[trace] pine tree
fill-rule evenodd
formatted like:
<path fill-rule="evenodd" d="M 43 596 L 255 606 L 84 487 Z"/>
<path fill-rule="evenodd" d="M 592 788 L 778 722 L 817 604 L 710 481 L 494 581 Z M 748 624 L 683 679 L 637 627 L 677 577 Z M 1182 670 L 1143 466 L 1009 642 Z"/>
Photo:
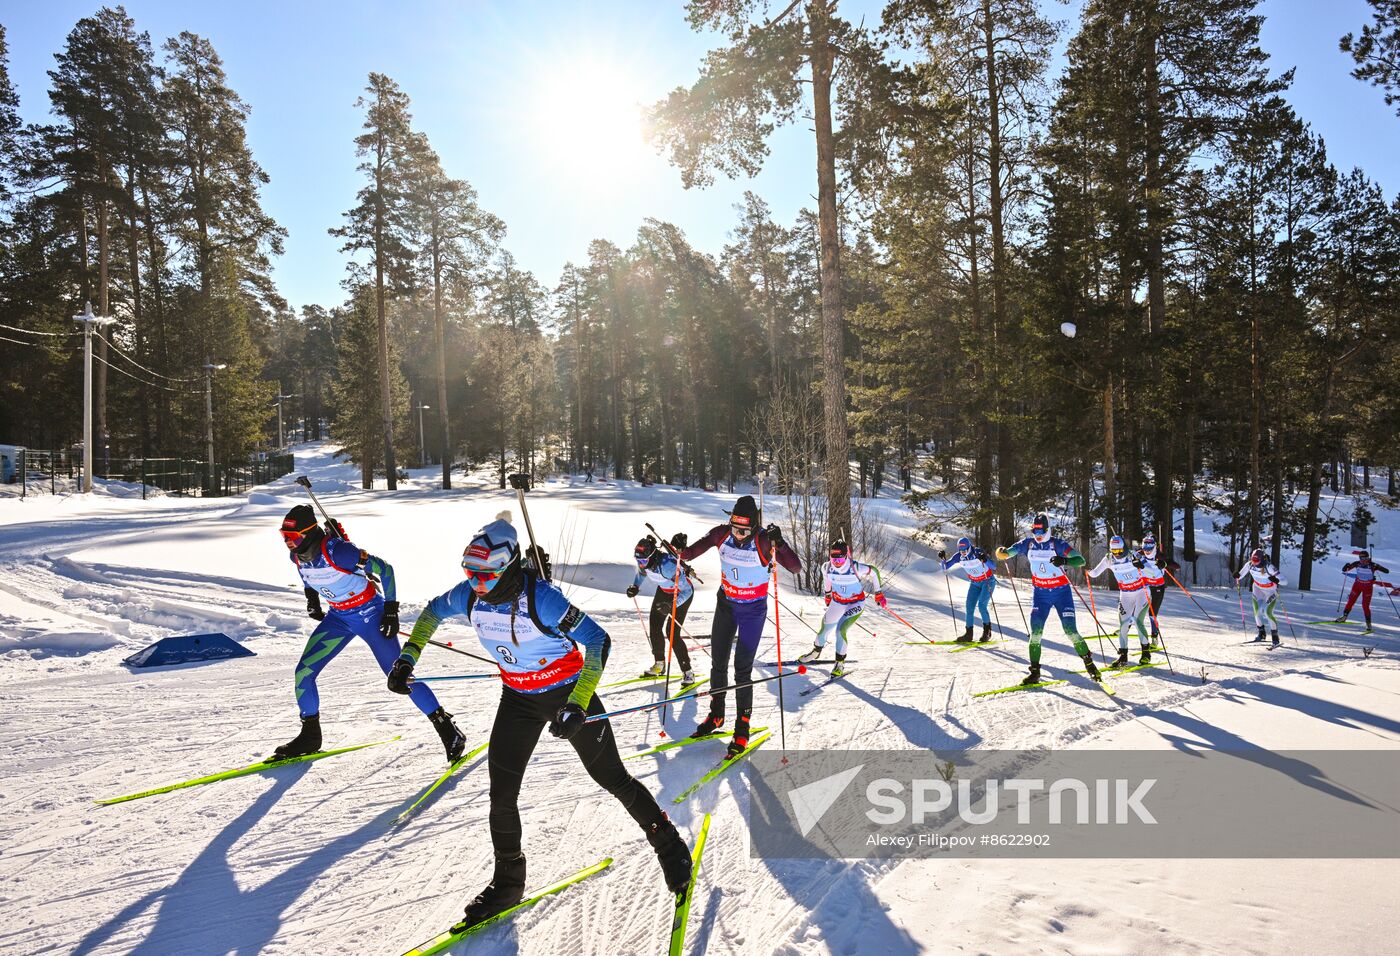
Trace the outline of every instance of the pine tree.
<path fill-rule="evenodd" d="M 1357 66 L 1351 73 L 1355 78 L 1382 88 L 1385 92 L 1385 104 L 1395 106 L 1400 112 L 1400 67 L 1400 0 L 1367 0 L 1373 11 L 1373 22 L 1363 25 L 1360 37 L 1348 32 L 1339 42 L 1341 51 L 1351 54 Z"/>

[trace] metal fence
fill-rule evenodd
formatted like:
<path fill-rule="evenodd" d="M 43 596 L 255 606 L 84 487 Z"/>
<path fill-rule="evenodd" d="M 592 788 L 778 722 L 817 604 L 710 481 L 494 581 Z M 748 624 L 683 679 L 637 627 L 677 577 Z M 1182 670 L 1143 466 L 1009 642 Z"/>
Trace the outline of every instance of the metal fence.
<path fill-rule="evenodd" d="M 105 462 L 94 461 L 94 479 L 104 482 L 108 492 L 145 498 L 154 493 L 186 497 L 192 496 L 213 497 L 236 495 L 289 473 L 295 468 L 292 454 L 275 454 L 255 457 L 242 461 L 219 463 L 211 470 L 206 462 L 188 459 L 159 457 L 110 458 Z M 82 456 L 80 451 L 28 449 L 16 449 L 17 464 L 0 482 L 0 496 L 23 497 L 38 494 L 68 494 L 82 491 Z"/>

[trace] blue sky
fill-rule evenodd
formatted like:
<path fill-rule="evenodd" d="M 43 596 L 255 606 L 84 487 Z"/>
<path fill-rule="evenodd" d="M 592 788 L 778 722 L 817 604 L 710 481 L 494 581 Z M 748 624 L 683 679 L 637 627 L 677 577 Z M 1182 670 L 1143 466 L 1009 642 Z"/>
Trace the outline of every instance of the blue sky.
<path fill-rule="evenodd" d="M 584 261 L 589 240 L 604 237 L 625 248 L 647 216 L 675 222 L 704 251 L 718 252 L 727 239 L 742 192 L 753 188 L 785 223 L 813 199 L 814 147 L 801 124 L 775 135 L 766 167 L 757 178 L 686 191 L 675 170 L 628 134 L 629 103 L 650 103 L 691 78 L 712 39 L 690 32 L 679 0 L 381 0 L 183 3 L 166 0 L 128 0 L 126 10 L 157 44 L 184 29 L 208 36 L 223 57 L 232 85 L 253 108 L 248 131 L 255 156 L 272 178 L 264 193 L 265 208 L 291 233 L 274 277 L 292 305 L 340 303 L 345 259 L 326 230 L 338 224 L 360 186 L 352 144 L 363 118 L 353 105 L 372 69 L 392 76 L 411 97 L 416 127 L 428 134 L 450 174 L 471 181 L 485 205 L 508 225 L 507 247 L 550 288 L 565 261 Z M 1353 80 L 1336 40 L 1369 20 L 1366 0 L 1264 0 L 1263 45 L 1276 69 L 1298 68 L 1290 101 L 1326 140 L 1334 164 L 1362 167 L 1392 195 L 1400 188 L 1400 122 L 1375 89 Z M 26 120 L 43 120 L 48 111 L 46 71 L 76 20 L 97 10 L 96 3 L 4 1 L 0 17 L 8 32 L 11 72 Z M 882 1 L 844 0 L 844 14 L 877 23 Z M 621 131 L 606 142 L 591 142 L 576 128 L 600 125 Z M 1044 0 L 1050 17 L 1072 21 L 1075 5 Z M 613 103 L 598 116 L 580 115 L 600 99 Z"/>

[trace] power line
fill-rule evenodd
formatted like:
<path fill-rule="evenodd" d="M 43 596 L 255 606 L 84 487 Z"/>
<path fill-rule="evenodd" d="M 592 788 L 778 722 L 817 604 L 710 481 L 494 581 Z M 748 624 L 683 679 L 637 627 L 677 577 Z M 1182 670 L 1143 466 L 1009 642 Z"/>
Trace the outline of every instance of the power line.
<path fill-rule="evenodd" d="M 179 378 L 166 375 L 143 366 L 130 355 L 100 333 L 96 333 L 98 338 L 136 367 L 147 373 L 174 382 L 191 383 L 199 380 L 195 378 Z"/>
<path fill-rule="evenodd" d="M 48 343 L 38 342 L 14 339 L 3 336 L 0 336 L 0 341 L 3 341 L 35 347 L 53 347 Z M 10 328 L 7 326 L 0 326 L 4 328 Z"/>
<path fill-rule="evenodd" d="M 74 335 L 80 335 L 83 333 L 77 331 L 60 333 L 35 330 L 12 326 L 0 323 L 0 328 L 6 329 L 11 331 L 34 335 L 38 335 L 58 337 L 66 337 Z"/>
<path fill-rule="evenodd" d="M 112 370 L 146 386 L 180 394 L 201 394 L 200 390 L 190 390 L 178 389 L 145 380 L 136 376 L 122 368 L 114 365 L 95 353 L 92 358 Z"/>

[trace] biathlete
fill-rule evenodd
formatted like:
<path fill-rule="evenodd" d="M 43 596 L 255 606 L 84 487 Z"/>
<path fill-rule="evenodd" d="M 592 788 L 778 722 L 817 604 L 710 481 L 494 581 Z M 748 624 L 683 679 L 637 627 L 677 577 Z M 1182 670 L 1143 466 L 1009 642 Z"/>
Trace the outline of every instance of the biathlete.
<path fill-rule="evenodd" d="M 332 537 L 319 525 L 311 505 L 299 505 L 291 509 L 282 522 L 281 533 L 291 559 L 303 582 L 308 616 L 319 622 L 306 644 L 294 672 L 294 689 L 302 726 L 297 737 L 275 749 L 274 759 L 312 754 L 321 749 L 320 705 L 317 679 L 321 671 L 357 636 L 365 641 L 386 676 L 400 654 L 398 606 L 393 569 L 387 562 L 357 547 L 344 537 L 343 527 L 336 523 Z M 442 741 L 449 763 L 461 756 L 466 740 L 428 686 L 414 687 L 410 699 L 429 718 Z M 329 613 L 322 608 L 322 597 L 330 604 Z"/>
<path fill-rule="evenodd" d="M 1377 573 L 1389 573 L 1389 569 L 1373 562 L 1368 551 L 1360 551 L 1357 560 L 1343 565 L 1343 575 L 1353 578 L 1353 584 L 1346 602 L 1344 613 L 1336 619 L 1336 623 L 1345 623 L 1356 601 L 1360 598 L 1366 624 L 1364 633 L 1370 633 L 1372 629 L 1371 600 Z"/>
<path fill-rule="evenodd" d="M 1177 562 L 1164 558 L 1160 553 L 1154 536 L 1149 534 L 1143 539 L 1141 547 L 1136 553 L 1137 558 L 1143 562 L 1142 573 L 1146 581 L 1149 593 L 1151 634 L 1154 645 L 1160 636 L 1158 621 L 1166 590 L 1166 573 L 1174 574 L 1182 569 Z"/>
<path fill-rule="evenodd" d="M 585 718 L 606 711 L 595 691 L 607 659 L 611 639 L 597 623 L 569 602 L 560 590 L 522 562 L 516 531 L 504 515 L 481 529 L 464 550 L 461 565 L 467 579 L 430 602 L 417 619 L 410 638 L 389 676 L 389 688 L 397 693 L 413 693 L 419 686 L 412 681 L 413 668 L 442 620 L 454 616 L 466 616 L 482 646 L 498 665 L 503 686 L 488 745 L 489 825 L 496 866 L 490 884 L 468 904 L 461 927 L 473 925 L 514 906 L 522 899 L 527 875 L 518 800 L 525 771 L 544 728 L 570 742 L 593 781 L 615 796 L 645 833 L 659 859 L 668 889 L 678 894 L 688 886 L 691 870 L 690 851 L 651 793 L 625 770 L 608 720 L 585 725 Z"/>
<path fill-rule="evenodd" d="M 1237 584 L 1248 576 L 1250 583 L 1253 613 L 1257 628 L 1256 643 L 1265 640 L 1265 615 L 1270 623 L 1272 646 L 1276 647 L 1281 643 L 1275 613 L 1282 581 L 1277 569 L 1267 560 L 1262 549 L 1255 548 L 1251 553 L 1248 562 L 1237 575 Z"/>
<path fill-rule="evenodd" d="M 1035 684 L 1041 681 L 1041 639 L 1046 619 L 1052 610 L 1058 615 L 1064 633 L 1072 640 L 1075 651 L 1084 663 L 1087 675 L 1093 680 L 1101 682 L 1102 678 L 1084 639 L 1077 631 L 1071 584 L 1063 569 L 1085 566 L 1086 560 L 1065 541 L 1051 534 L 1048 516 L 1039 513 L 1033 521 L 1030 535 L 1009 547 L 997 548 L 996 555 L 999 560 L 1007 560 L 1016 555 L 1025 555 L 1030 565 L 1033 586 L 1029 646 L 1030 668 L 1021 684 Z"/>
<path fill-rule="evenodd" d="M 635 598 L 644 582 L 650 578 L 657 586 L 650 606 L 648 634 L 654 661 L 652 667 L 642 673 L 642 677 L 661 676 L 665 673 L 666 644 L 669 636 L 672 641 L 673 651 L 682 672 L 682 685 L 690 685 L 696 681 L 686 643 L 680 630 L 694 596 L 694 587 L 673 554 L 657 546 L 654 536 L 649 535 L 639 540 L 633 552 L 638 569 L 634 582 L 625 590 L 628 598 Z M 677 533 L 670 541 L 671 548 L 678 552 L 689 542 L 685 533 Z"/>
<path fill-rule="evenodd" d="M 1137 553 L 1128 551 L 1123 537 L 1115 534 L 1110 538 L 1108 552 L 1094 568 L 1086 572 L 1089 577 L 1097 577 L 1106 570 L 1111 570 L 1118 584 L 1119 640 L 1119 655 L 1110 666 L 1117 668 L 1128 666 L 1128 635 L 1132 625 L 1136 622 L 1141 650 L 1139 665 L 1151 663 L 1151 639 L 1147 621 L 1149 606 L 1148 580 L 1144 573 L 1146 564 Z"/>
<path fill-rule="evenodd" d="M 748 685 L 752 680 L 752 667 L 767 616 L 770 563 L 774 560 L 793 573 L 800 571 L 800 559 L 784 541 L 781 531 L 775 523 L 762 530 L 757 528 L 760 516 L 752 495 L 739 498 L 730 514 L 730 523 L 716 526 L 690 546 L 681 550 L 681 559 L 689 562 L 713 547 L 720 550 L 722 579 L 711 630 L 712 687 L 724 687 L 731 654 L 733 652 L 733 677 L 735 685 Z M 727 752 L 732 757 L 748 747 L 753 694 L 752 686 L 739 686 L 736 691 L 736 717 L 733 737 Z M 724 723 L 726 693 L 711 693 L 710 712 L 691 737 L 714 735 Z"/>
<path fill-rule="evenodd" d="M 975 547 L 967 537 L 960 537 L 957 542 L 957 549 L 951 558 L 944 549 L 938 551 L 942 572 L 947 573 L 955 569 L 961 569 L 970 581 L 965 604 L 965 630 L 963 635 L 955 640 L 959 643 L 973 643 L 974 610 L 980 610 L 982 621 L 981 642 L 989 642 L 992 638 L 992 625 L 989 607 L 997 581 L 995 575 L 995 561 L 991 559 L 980 549 Z"/>
<path fill-rule="evenodd" d="M 848 632 L 864 612 L 867 591 L 882 608 L 887 606 L 879 570 L 875 566 L 859 562 L 851 557 L 849 545 L 845 541 L 837 540 L 830 545 L 828 562 L 822 568 L 823 592 L 826 608 L 821 626 L 812 649 L 796 658 L 799 662 L 808 663 L 820 657 L 829 635 L 835 633 L 835 665 L 831 673 L 833 677 L 843 676 L 848 649 Z M 873 579 L 874 588 L 867 589 Z"/>

